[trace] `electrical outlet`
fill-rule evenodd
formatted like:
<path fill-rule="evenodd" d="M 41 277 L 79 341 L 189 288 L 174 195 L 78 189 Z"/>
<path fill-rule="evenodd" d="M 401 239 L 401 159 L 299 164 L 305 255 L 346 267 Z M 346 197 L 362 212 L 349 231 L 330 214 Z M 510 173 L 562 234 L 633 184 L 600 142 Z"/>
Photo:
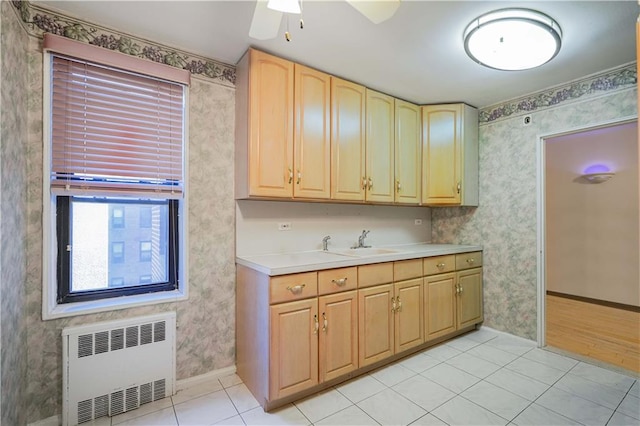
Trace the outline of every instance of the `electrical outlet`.
<path fill-rule="evenodd" d="M 291 230 L 291 223 L 287 222 L 283 223 L 278 223 L 278 230 L 281 231 L 287 231 Z"/>
<path fill-rule="evenodd" d="M 415 219 L 414 224 L 417 225 L 422 225 L 422 219 Z"/>

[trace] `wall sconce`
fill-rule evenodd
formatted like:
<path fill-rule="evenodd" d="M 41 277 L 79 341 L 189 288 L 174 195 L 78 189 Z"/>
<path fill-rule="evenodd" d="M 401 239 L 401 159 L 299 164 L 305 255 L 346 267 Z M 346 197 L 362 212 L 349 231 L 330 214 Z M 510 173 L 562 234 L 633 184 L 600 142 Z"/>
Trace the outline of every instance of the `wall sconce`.
<path fill-rule="evenodd" d="M 614 176 L 615 176 L 615 173 L 611 172 L 603 172 L 601 173 L 594 173 L 584 174 L 583 173 L 582 178 L 586 179 L 588 182 L 596 184 L 603 183 L 609 180 Z"/>

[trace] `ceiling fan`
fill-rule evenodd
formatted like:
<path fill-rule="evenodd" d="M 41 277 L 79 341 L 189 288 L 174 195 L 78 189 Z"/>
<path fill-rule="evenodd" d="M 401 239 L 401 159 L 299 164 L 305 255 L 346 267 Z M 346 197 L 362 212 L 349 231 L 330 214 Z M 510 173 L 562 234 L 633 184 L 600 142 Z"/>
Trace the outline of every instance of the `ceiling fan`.
<path fill-rule="evenodd" d="M 283 13 L 296 14 L 301 14 L 301 0 L 257 0 L 249 32 L 249 36 L 254 39 L 263 40 L 271 39 L 277 36 Z M 400 4 L 400 0 L 344 0 L 376 25 L 392 17 L 397 10 Z M 285 40 L 290 41 L 289 31 L 285 31 Z M 303 28 L 304 22 L 300 18 L 300 27 Z"/>

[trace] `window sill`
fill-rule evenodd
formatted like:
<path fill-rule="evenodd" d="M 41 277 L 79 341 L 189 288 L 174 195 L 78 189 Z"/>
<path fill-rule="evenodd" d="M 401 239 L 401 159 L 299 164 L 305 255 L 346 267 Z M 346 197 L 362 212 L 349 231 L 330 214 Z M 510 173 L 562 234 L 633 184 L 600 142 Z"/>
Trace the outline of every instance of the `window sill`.
<path fill-rule="evenodd" d="M 174 291 L 127 296 L 83 302 L 79 302 L 63 304 L 56 304 L 43 310 L 43 320 L 48 320 L 81 315 L 132 308 L 141 306 L 182 301 L 188 299 L 187 293 L 182 290 L 174 290 Z"/>

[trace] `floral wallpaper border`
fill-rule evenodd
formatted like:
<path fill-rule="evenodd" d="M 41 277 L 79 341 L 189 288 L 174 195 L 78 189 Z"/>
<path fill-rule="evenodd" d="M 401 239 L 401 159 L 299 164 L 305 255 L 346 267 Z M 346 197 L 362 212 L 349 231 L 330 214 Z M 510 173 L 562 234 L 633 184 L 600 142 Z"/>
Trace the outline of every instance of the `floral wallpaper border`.
<path fill-rule="evenodd" d="M 629 88 L 637 84 L 637 71 L 635 62 L 612 70 L 585 78 L 577 81 L 503 103 L 479 110 L 479 120 L 480 124 L 492 122 L 523 114 L 529 113 L 542 108 L 552 107 L 568 101 L 574 101 L 585 96 L 601 94 L 607 92 Z"/>
<path fill-rule="evenodd" d="M 178 68 L 189 70 L 192 74 L 207 78 L 227 86 L 235 87 L 236 73 L 234 66 L 226 64 L 158 44 L 151 43 L 143 39 L 117 32 L 44 9 L 25 0 L 12 0 L 12 4 L 17 10 L 23 25 L 29 35 L 41 38 L 44 32 L 48 32 L 101 47 L 172 66 Z"/>

